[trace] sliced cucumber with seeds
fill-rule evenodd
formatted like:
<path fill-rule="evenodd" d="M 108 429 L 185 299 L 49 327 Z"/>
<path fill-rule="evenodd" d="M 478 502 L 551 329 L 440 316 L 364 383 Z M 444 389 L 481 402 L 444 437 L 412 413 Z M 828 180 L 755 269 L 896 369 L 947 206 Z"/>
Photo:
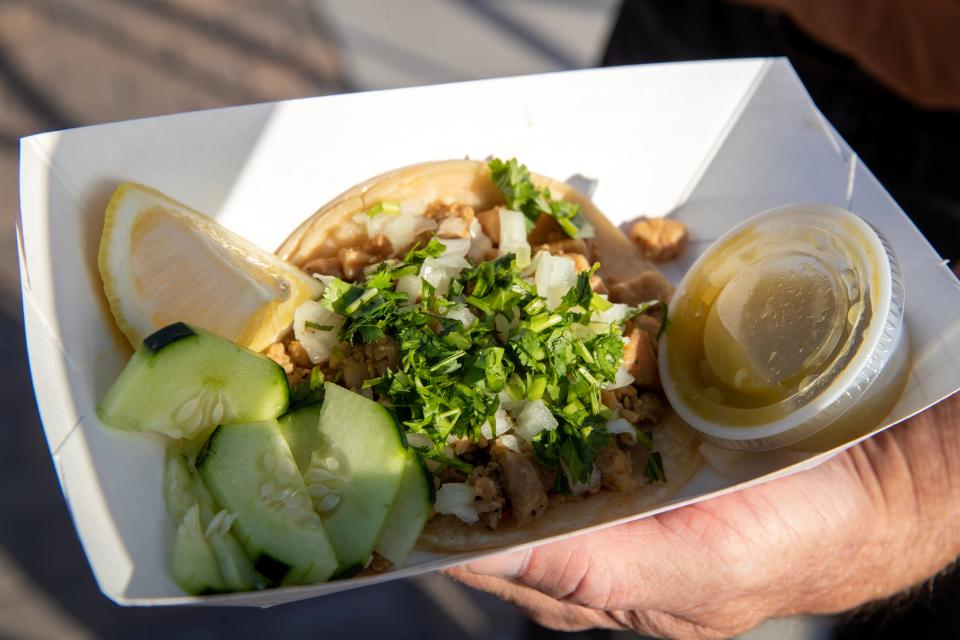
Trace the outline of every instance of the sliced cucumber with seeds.
<path fill-rule="evenodd" d="M 210 541 L 204 534 L 204 528 L 199 515 L 199 509 L 192 490 L 192 481 L 185 461 L 176 451 L 168 450 L 164 476 L 164 497 L 167 511 L 176 528 L 170 560 L 170 573 L 175 582 L 189 594 L 199 594 L 226 590 L 227 586 L 222 575 Z"/>
<path fill-rule="evenodd" d="M 404 444 L 393 417 L 382 405 L 330 382 L 325 384 L 323 404 L 300 408 L 282 417 L 279 422 L 303 476 L 317 512 L 340 560 L 338 575 L 345 576 L 366 566 L 398 491 L 406 457 Z"/>
<path fill-rule="evenodd" d="M 205 531 L 218 562 L 219 567 L 225 583 L 230 591 L 245 591 L 266 588 L 269 584 L 269 580 L 257 572 L 253 563 L 231 530 L 232 524 L 237 516 L 217 507 L 208 489 L 198 474 L 193 474 L 193 481 L 199 500 L 201 519 L 205 526 Z"/>
<path fill-rule="evenodd" d="M 189 509 L 198 503 L 193 487 L 192 475 L 186 461 L 177 448 L 171 447 L 167 449 L 164 468 L 163 489 L 164 501 L 168 515 L 175 524 L 181 522 Z"/>
<path fill-rule="evenodd" d="M 226 591 L 226 587 L 217 560 L 210 543 L 203 531 L 199 516 L 199 506 L 193 505 L 185 513 L 177 528 L 172 551 L 171 572 L 173 579 L 189 594 L 199 594 Z"/>
<path fill-rule="evenodd" d="M 392 506 L 385 524 L 373 549 L 396 567 L 404 566 L 417 541 L 432 510 L 432 477 L 426 469 L 414 449 L 406 449 L 406 458 L 397 496 Z"/>
<path fill-rule="evenodd" d="M 285 411 L 289 403 L 289 393 L 285 375 L 281 367 L 271 360 L 206 331 L 177 322 L 149 336 L 138 348 L 98 408 L 98 414 L 104 424 L 121 429 L 158 432 L 174 438 L 192 438 L 205 435 L 218 425 L 275 418 Z"/>
<path fill-rule="evenodd" d="M 186 460 L 179 450 L 171 447 L 167 451 L 164 479 L 164 497 L 168 513 L 175 524 L 182 522 L 188 510 L 194 506 L 198 507 L 200 526 L 216 560 L 223 583 L 228 591 L 243 591 L 267 587 L 268 580 L 256 572 L 252 562 L 230 530 L 235 516 L 219 507 L 200 476 L 190 470 Z M 186 555 L 182 549 L 180 555 Z"/>
<path fill-rule="evenodd" d="M 196 467 L 217 503 L 237 517 L 233 525 L 238 538 L 253 561 L 257 572 L 276 582 L 293 583 L 321 582 L 329 578 L 338 566 L 337 557 L 328 539 L 319 516 L 313 511 L 309 495 L 289 449 L 275 420 L 221 426 L 212 435 L 205 455 Z"/>

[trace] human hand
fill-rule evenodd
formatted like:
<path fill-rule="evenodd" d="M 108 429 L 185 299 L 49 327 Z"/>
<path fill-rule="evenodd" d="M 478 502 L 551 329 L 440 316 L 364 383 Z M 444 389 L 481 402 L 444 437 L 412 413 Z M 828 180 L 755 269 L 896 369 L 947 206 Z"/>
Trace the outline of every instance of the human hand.
<path fill-rule="evenodd" d="M 470 586 L 492 593 L 518 605 L 540 624 L 564 631 L 598 627 L 632 630 L 657 636 L 703 638 L 726 637 L 744 632 L 768 618 L 803 613 L 834 613 L 894 594 L 934 574 L 960 553 L 960 402 L 958 395 L 904 424 L 876 436 L 809 471 L 656 516 L 525 551 L 496 556 L 449 570 L 448 574 Z"/>

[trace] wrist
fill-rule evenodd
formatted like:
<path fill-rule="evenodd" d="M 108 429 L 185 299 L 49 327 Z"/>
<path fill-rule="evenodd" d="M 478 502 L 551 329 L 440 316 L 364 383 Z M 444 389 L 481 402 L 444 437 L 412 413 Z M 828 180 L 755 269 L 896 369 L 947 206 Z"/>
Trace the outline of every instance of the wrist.
<path fill-rule="evenodd" d="M 954 561 L 960 553 L 960 397 L 952 398 L 904 423 L 867 440 L 828 463 L 839 478 L 849 477 L 858 490 L 852 490 L 836 479 L 836 492 L 847 496 L 859 493 L 864 499 L 845 502 L 843 510 L 847 517 L 834 529 L 818 539 L 820 551 L 808 550 L 808 558 L 819 557 L 821 561 L 811 564 L 803 597 L 788 603 L 787 609 L 777 615 L 801 613 L 835 613 L 851 609 L 872 601 L 883 600 L 923 582 Z"/>
<path fill-rule="evenodd" d="M 903 429 L 894 430 L 894 434 L 899 440 L 906 459 L 912 470 L 911 476 L 918 514 L 913 533 L 915 543 L 919 545 L 925 541 L 940 556 L 937 571 L 960 555 L 960 394 L 942 402 L 905 424 Z"/>
<path fill-rule="evenodd" d="M 876 594 L 868 600 L 888 597 L 905 590 L 936 574 L 956 559 L 960 551 L 960 396 L 942 402 L 924 413 L 865 442 L 862 447 L 874 474 L 878 489 L 878 522 L 871 541 L 877 550 L 875 570 L 884 578 L 876 581 Z"/>

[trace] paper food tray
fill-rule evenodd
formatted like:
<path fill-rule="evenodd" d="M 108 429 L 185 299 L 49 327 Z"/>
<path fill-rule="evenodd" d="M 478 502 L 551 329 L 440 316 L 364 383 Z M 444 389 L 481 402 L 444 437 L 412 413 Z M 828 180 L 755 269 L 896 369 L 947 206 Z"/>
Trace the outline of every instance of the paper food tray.
<path fill-rule="evenodd" d="M 688 226 L 692 243 L 684 255 L 664 270 L 674 282 L 710 242 L 736 223 L 763 210 L 790 202 L 817 201 L 850 209 L 878 227 L 893 244 L 903 266 L 913 363 L 907 389 L 884 427 L 922 410 L 960 388 L 960 293 L 955 277 L 889 195 L 815 108 L 790 65 L 781 59 L 758 59 L 613 68 L 288 101 L 116 123 L 33 136 L 21 141 L 20 259 L 25 323 L 34 387 L 51 455 L 81 541 L 103 593 L 122 605 L 201 604 L 267 606 L 418 574 L 477 556 L 416 553 L 406 568 L 374 577 L 238 594 L 187 598 L 169 578 L 165 566 L 171 528 L 162 503 L 162 442 L 158 439 L 106 429 L 99 423 L 94 409 L 127 360 L 129 349 L 114 326 L 102 292 L 96 258 L 105 204 L 119 182 L 134 181 L 150 185 L 206 214 L 270 251 L 319 206 L 352 185 L 384 171 L 425 160 L 515 156 L 538 173 L 561 179 L 578 174 L 595 182 L 593 199 L 619 225 L 640 215 L 676 217 Z M 728 476 L 705 467 L 666 505 L 630 518 L 647 515 L 808 468 L 835 454 L 837 450 L 815 455 L 783 451 L 745 457 Z"/>

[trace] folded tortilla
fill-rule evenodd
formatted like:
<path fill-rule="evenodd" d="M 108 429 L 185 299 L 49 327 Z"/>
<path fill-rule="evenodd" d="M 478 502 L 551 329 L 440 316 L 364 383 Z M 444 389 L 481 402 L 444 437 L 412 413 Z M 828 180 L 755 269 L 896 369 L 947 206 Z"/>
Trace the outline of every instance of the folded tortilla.
<path fill-rule="evenodd" d="M 427 524 L 417 545 L 421 549 L 442 552 L 461 552 L 520 544 L 630 517 L 664 503 L 693 475 L 700 463 L 698 440 L 671 410 L 660 424 L 653 427 L 654 450 L 659 452 L 668 482 L 662 483 L 648 482 L 644 476 L 648 453 L 643 447 L 633 447 L 633 469 L 638 488 L 631 492 L 602 491 L 596 494 L 552 504 L 543 515 L 522 527 L 506 522 L 493 531 L 481 523 L 469 525 L 450 515 L 435 515 Z M 454 160 L 422 163 L 398 169 L 373 178 L 348 190 L 323 207 L 296 229 L 277 251 L 281 258 L 301 267 L 315 258 L 334 255 L 342 242 L 342 231 L 354 216 L 383 201 L 421 200 L 427 205 L 437 202 L 466 205 L 479 212 L 505 203 L 503 197 L 493 182 L 485 162 L 470 160 Z M 627 281 L 640 274 L 651 272 L 663 278 L 627 237 L 606 218 L 590 200 L 569 185 L 531 173 L 530 178 L 539 188 L 548 187 L 553 198 L 577 203 L 594 229 L 593 248 L 602 266 L 598 273 L 606 282 Z"/>

